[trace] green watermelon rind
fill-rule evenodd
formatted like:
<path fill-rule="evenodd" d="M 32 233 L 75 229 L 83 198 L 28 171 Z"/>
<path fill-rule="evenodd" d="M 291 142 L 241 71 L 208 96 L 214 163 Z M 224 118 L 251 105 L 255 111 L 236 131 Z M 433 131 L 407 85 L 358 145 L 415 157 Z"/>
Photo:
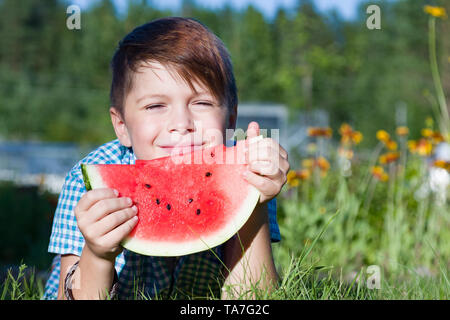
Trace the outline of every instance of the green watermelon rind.
<path fill-rule="evenodd" d="M 94 189 L 107 187 L 107 186 L 103 181 L 100 175 L 95 168 L 96 164 L 81 164 L 81 169 L 85 186 L 87 191 Z"/>
<path fill-rule="evenodd" d="M 87 191 L 92 190 L 91 184 L 89 178 L 89 176 L 86 170 L 87 170 L 86 164 L 81 164 L 81 169 L 83 178 L 85 185 Z"/>

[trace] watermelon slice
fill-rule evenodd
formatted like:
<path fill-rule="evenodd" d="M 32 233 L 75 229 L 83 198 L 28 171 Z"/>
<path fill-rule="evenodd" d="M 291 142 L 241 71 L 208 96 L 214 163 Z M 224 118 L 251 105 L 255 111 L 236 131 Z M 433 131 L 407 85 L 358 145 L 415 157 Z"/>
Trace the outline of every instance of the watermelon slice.
<path fill-rule="evenodd" d="M 194 151 L 190 153 L 169 156 L 152 160 L 136 160 L 135 165 L 108 164 L 81 164 L 86 190 L 105 187 L 118 189 L 120 196 L 130 197 L 138 208 L 139 221 L 121 245 L 129 250 L 143 255 L 160 256 L 179 256 L 207 250 L 223 243 L 232 237 L 247 221 L 259 200 L 260 192 L 240 176 L 246 170 L 245 149 L 249 140 L 239 140 L 234 147 L 218 146 Z M 250 138 L 250 143 L 263 137 Z"/>

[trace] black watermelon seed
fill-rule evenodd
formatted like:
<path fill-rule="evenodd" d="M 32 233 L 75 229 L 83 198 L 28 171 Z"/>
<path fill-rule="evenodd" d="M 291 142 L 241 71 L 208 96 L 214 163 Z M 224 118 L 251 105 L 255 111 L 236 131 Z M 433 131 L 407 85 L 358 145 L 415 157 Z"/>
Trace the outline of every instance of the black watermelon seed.
<path fill-rule="evenodd" d="M 187 201 L 190 203 L 194 200 L 191 198 Z"/>
<path fill-rule="evenodd" d="M 196 214 L 199 215 L 201 211 L 199 210 L 201 209 L 197 209 Z"/>
<path fill-rule="evenodd" d="M 211 152 L 211 157 L 214 157 L 215 156 L 214 152 Z"/>
<path fill-rule="evenodd" d="M 159 204 L 160 204 L 160 200 L 158 199 L 156 199 L 156 203 Z"/>
<path fill-rule="evenodd" d="M 207 172 L 206 175 L 206 177 L 208 177 L 212 175 L 210 172 Z"/>
<path fill-rule="evenodd" d="M 151 185 L 149 184 L 145 184 L 145 187 L 149 189 L 150 187 L 151 189 Z"/>
<path fill-rule="evenodd" d="M 170 210 L 171 209 L 171 205 L 169 204 L 167 204 L 166 208 L 167 206 L 167 210 Z"/>

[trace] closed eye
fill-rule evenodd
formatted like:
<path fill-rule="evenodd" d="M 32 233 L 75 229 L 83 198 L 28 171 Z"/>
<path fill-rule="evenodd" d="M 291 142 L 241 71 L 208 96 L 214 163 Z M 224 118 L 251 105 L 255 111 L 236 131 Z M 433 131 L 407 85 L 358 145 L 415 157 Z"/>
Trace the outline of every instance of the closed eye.
<path fill-rule="evenodd" d="M 208 106 L 212 106 L 213 104 L 209 102 L 203 101 L 199 101 L 201 102 L 196 102 L 196 104 L 204 105 Z"/>
<path fill-rule="evenodd" d="M 156 109 L 162 107 L 164 107 L 164 105 L 158 104 L 154 105 L 150 105 L 145 107 L 145 109 Z"/>

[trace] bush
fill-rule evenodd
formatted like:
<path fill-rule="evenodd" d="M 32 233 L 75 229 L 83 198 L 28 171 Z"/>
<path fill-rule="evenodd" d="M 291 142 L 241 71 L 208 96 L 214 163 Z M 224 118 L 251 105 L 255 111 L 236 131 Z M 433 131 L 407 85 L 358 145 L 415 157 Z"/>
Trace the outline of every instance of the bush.
<path fill-rule="evenodd" d="M 23 261 L 27 264 L 35 266 L 39 269 L 46 269 L 50 266 L 52 257 L 47 251 L 48 243 L 51 231 L 52 219 L 56 204 L 56 196 L 45 192 L 40 192 L 38 187 L 20 187 L 8 182 L 2 182 L 0 185 L 0 241 L 2 249 L 0 251 L 0 263 L 18 265 Z"/>

